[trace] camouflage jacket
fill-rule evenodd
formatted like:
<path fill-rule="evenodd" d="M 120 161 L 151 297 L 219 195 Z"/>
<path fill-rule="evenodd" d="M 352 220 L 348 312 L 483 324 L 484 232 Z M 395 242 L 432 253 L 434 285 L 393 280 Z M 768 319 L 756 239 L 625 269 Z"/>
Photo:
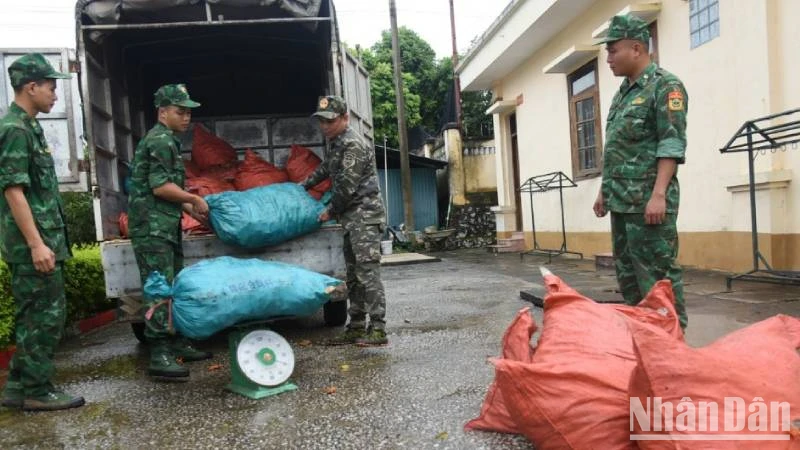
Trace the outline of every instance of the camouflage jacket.
<path fill-rule="evenodd" d="M 369 224 L 385 224 L 385 213 L 379 186 L 374 152 L 355 131 L 348 127 L 344 132 L 330 141 L 330 148 L 325 159 L 311 176 L 303 183 L 307 186 L 313 186 L 329 177 L 333 180 L 332 199 L 329 208 L 330 213 L 343 222 L 359 222 Z"/>
<path fill-rule="evenodd" d="M 129 196 L 129 235 L 133 238 L 155 237 L 168 240 L 175 243 L 181 243 L 181 231 L 180 226 L 182 207 L 181 203 L 173 203 L 155 196 L 153 190 L 171 181 L 183 189 L 185 178 L 185 170 L 180 151 L 181 144 L 170 129 L 158 122 L 137 145 L 132 166 L 131 185 Z"/>
<path fill-rule="evenodd" d="M 0 120 L 0 191 L 4 192 L 8 188 L 14 186 L 22 186 L 33 216 L 34 221 L 44 243 L 54 252 L 57 261 L 66 260 L 71 256 L 63 211 L 63 202 L 58 190 L 58 182 L 51 150 L 46 141 L 41 124 L 13 102 L 7 114 Z M 0 252 L 4 260 L 10 263 L 32 263 L 31 252 L 12 214 L 5 195 L 0 195 Z"/>
<path fill-rule="evenodd" d="M 673 158 L 680 164 L 685 163 L 686 135 L 686 119 L 688 104 L 688 96 L 682 83 L 677 77 L 651 63 L 635 83 L 631 83 L 626 79 L 613 99 L 606 125 L 606 138 L 604 152 L 602 189 L 606 210 L 617 213 L 643 213 L 652 193 L 656 178 L 658 158 Z M 677 214 L 679 205 L 679 186 L 676 172 L 668 186 L 666 193 L 666 212 Z"/>

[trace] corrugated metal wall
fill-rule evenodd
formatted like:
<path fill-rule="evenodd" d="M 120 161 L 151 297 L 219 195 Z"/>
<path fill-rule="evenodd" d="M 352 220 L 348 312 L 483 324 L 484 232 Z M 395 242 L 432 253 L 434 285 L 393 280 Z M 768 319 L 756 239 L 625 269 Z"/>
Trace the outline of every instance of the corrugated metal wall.
<path fill-rule="evenodd" d="M 415 229 L 422 230 L 427 226 L 438 225 L 438 213 L 436 170 L 425 168 L 413 168 L 412 173 L 412 195 L 414 210 Z M 401 178 L 400 169 L 388 169 L 388 178 L 389 192 L 387 210 L 387 221 L 389 226 L 397 226 L 405 221 L 404 216 Z M 386 203 L 385 186 L 386 182 L 385 171 L 379 168 L 378 173 L 383 198 Z"/>

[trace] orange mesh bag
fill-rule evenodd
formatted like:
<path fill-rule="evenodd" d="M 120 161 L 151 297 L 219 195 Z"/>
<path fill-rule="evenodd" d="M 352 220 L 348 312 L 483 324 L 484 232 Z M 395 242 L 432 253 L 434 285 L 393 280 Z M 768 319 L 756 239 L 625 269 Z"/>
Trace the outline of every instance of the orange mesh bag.
<path fill-rule="evenodd" d="M 191 234 L 201 234 L 210 233 L 210 230 L 206 227 L 200 222 L 187 213 L 183 211 L 181 219 L 181 228 L 184 233 Z"/>
<path fill-rule="evenodd" d="M 191 154 L 193 163 L 201 170 L 205 170 L 210 169 L 216 166 L 222 166 L 236 161 L 237 157 L 236 150 L 229 144 L 222 139 L 214 135 L 207 130 L 201 124 L 196 124 L 194 128 Z"/>
<path fill-rule="evenodd" d="M 235 190 L 234 185 L 231 183 L 214 177 L 204 176 L 193 178 L 186 180 L 186 190 L 199 196 L 204 197 L 208 195 L 222 192 Z"/>
<path fill-rule="evenodd" d="M 128 228 L 129 218 L 127 212 L 121 212 L 118 218 L 118 222 L 120 231 L 120 235 L 123 239 L 128 237 Z"/>
<path fill-rule="evenodd" d="M 321 162 L 320 158 L 309 149 L 305 147 L 294 144 L 291 147 L 290 155 L 287 161 L 286 168 L 290 180 L 297 183 L 303 181 L 313 173 Z M 318 200 L 332 187 L 332 180 L 328 178 L 315 185 L 308 189 L 309 194 Z"/>
<path fill-rule="evenodd" d="M 634 450 L 638 446 L 630 440 L 628 387 L 636 362 L 631 333 L 627 322 L 638 321 L 662 328 L 670 340 L 681 341 L 683 337 L 674 307 L 674 295 L 669 281 L 659 281 L 637 306 L 599 304 L 573 290 L 555 275 L 547 274 L 544 278 L 548 293 L 545 298 L 543 329 L 531 362 L 525 362 L 502 359 L 495 361 L 497 383 L 509 412 L 516 422 L 519 431 L 532 441 L 539 450 L 562 449 L 619 449 Z"/>
<path fill-rule="evenodd" d="M 202 175 L 202 171 L 200 169 L 193 161 L 189 160 L 183 160 L 185 171 L 186 178 L 192 178 L 197 177 Z"/>
<path fill-rule="evenodd" d="M 465 429 L 471 429 L 516 434 L 520 433 L 516 424 L 508 411 L 500 391 L 497 387 L 497 382 L 493 381 L 488 390 L 478 418 L 472 420 L 465 425 Z M 502 358 L 515 361 L 530 362 L 533 354 L 533 349 L 530 343 L 531 338 L 536 330 L 536 325 L 530 313 L 530 308 L 526 307 L 519 311 L 504 334 L 502 341 Z"/>
<path fill-rule="evenodd" d="M 290 154 L 286 164 L 286 170 L 292 182 L 302 182 L 316 170 L 317 166 L 321 163 L 321 159 L 309 149 L 300 145 L 292 144 Z"/>
<path fill-rule="evenodd" d="M 692 348 L 680 341 L 671 339 L 661 330 L 634 322 L 630 323 L 638 363 L 630 384 L 632 434 L 644 437 L 637 440 L 639 447 L 646 450 L 671 450 L 684 449 L 719 450 L 734 449 L 777 450 L 800 449 L 800 319 L 784 315 L 778 315 L 729 334 L 702 348 Z"/>
<path fill-rule="evenodd" d="M 257 154 L 251 150 L 247 149 L 245 155 L 244 161 L 239 165 L 234 184 L 237 190 L 242 191 L 261 186 L 289 181 L 289 177 L 286 171 L 280 169 L 263 159 Z"/>

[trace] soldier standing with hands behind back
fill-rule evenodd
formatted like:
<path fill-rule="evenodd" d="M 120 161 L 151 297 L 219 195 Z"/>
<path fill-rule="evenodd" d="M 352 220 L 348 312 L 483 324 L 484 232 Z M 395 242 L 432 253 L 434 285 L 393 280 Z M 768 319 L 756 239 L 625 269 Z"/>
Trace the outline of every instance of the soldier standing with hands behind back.
<path fill-rule="evenodd" d="M 57 410 L 83 406 L 84 398 L 67 394 L 55 388 L 51 381 L 54 372 L 53 357 L 64 330 L 66 309 L 63 262 L 71 256 L 52 152 L 45 139 L 43 129 L 35 117 L 40 113 L 49 113 L 58 99 L 56 93 L 56 79 L 69 79 L 70 75 L 57 72 L 41 54 L 34 53 L 21 56 L 7 68 L 16 99 L 0 122 L 0 203 L 0 251 L 11 272 L 11 288 L 16 305 L 15 328 L 17 350 L 12 359 L 2 401 L 3 406 L 28 410 Z"/>
<path fill-rule="evenodd" d="M 344 99 L 337 96 L 326 96 L 319 99 L 317 110 L 312 116 L 318 119 L 323 133 L 330 143 L 330 150 L 326 158 L 310 176 L 301 184 L 305 187 L 313 186 L 329 177 L 333 180 L 332 199 L 328 208 L 318 217 L 321 222 L 329 221 L 332 216 L 338 218 L 345 231 L 344 238 L 344 252 L 347 268 L 347 282 L 350 303 L 349 310 L 350 322 L 342 334 L 328 341 L 327 345 L 340 345 L 379 346 L 389 343 L 385 331 L 385 293 L 380 277 L 380 241 L 385 225 L 385 214 L 378 183 L 374 152 L 355 131 L 349 127 L 349 114 Z M 369 327 L 365 328 L 367 315 L 369 316 Z"/>
<path fill-rule="evenodd" d="M 608 63 L 614 75 L 626 77 L 613 100 L 607 120 L 602 185 L 593 209 L 598 218 L 611 211 L 613 248 L 618 282 L 626 303 L 636 305 L 661 278 L 671 280 L 681 327 L 685 328 L 688 322 L 683 295 L 682 271 L 676 260 L 678 251 L 678 234 L 676 225 L 679 203 L 679 188 L 676 165 L 685 163 L 686 136 L 687 94 L 681 81 L 674 75 L 659 67 L 649 59 L 649 26 L 637 16 L 626 15 L 612 17 L 607 37 L 597 43 L 607 43 Z"/>

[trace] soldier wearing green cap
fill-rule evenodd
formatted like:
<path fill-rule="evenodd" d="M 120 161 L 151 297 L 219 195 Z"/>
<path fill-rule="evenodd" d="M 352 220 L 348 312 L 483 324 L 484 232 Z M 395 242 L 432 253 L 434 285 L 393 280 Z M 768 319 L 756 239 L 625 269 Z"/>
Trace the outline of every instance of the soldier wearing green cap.
<path fill-rule="evenodd" d="M 0 252 L 11 271 L 11 288 L 16 305 L 15 328 L 17 350 L 11 362 L 2 402 L 3 406 L 28 410 L 56 410 L 82 406 L 85 402 L 82 397 L 69 395 L 55 388 L 51 381 L 54 373 L 53 356 L 64 329 L 65 317 L 65 300 L 63 263 L 71 256 L 52 152 L 36 117 L 40 113 L 49 113 L 57 100 L 56 79 L 68 79 L 71 75 L 57 72 L 41 54 L 34 53 L 21 56 L 7 68 L 15 98 L 7 113 L 0 121 L 0 195 Z"/>
<path fill-rule="evenodd" d="M 157 123 L 137 145 L 132 166 L 131 185 L 129 196 L 129 231 L 143 287 L 150 273 L 157 271 L 164 275 L 170 283 L 183 266 L 181 215 L 184 210 L 205 223 L 208 212 L 208 206 L 203 197 L 184 191 L 185 168 L 181 155 L 181 144 L 175 133 L 185 132 L 189 127 L 192 109 L 201 105 L 191 99 L 185 86 L 181 84 L 171 84 L 160 87 L 154 94 L 154 105 L 157 110 Z M 148 374 L 156 378 L 187 379 L 190 371 L 177 360 L 194 361 L 210 358 L 211 354 L 194 348 L 185 338 L 173 334 L 169 322 L 169 305 L 158 299 L 146 299 L 145 334 L 150 350 Z"/>
<path fill-rule="evenodd" d="M 592 209 L 600 218 L 611 212 L 613 250 L 620 289 L 627 303 L 636 305 L 658 280 L 669 279 L 672 283 L 681 326 L 685 328 L 688 322 L 683 295 L 682 270 L 677 262 L 678 234 L 676 225 L 679 203 L 679 188 L 676 166 L 685 162 L 688 97 L 682 82 L 674 75 L 652 63 L 649 54 L 649 32 L 647 23 L 632 14 L 612 18 L 607 36 L 597 42 L 606 44 L 608 64 L 615 75 L 626 77 L 612 102 L 607 120 L 601 189 Z"/>
<path fill-rule="evenodd" d="M 319 220 L 324 222 L 335 216 L 344 228 L 344 253 L 347 269 L 347 284 L 349 292 L 349 323 L 342 334 L 328 341 L 329 345 L 355 344 L 361 346 L 373 346 L 386 345 L 388 341 L 385 331 L 385 295 L 380 276 L 380 242 L 385 226 L 385 213 L 378 182 L 374 151 L 349 125 L 349 117 L 346 102 L 339 96 L 326 96 L 318 98 L 317 111 L 312 116 L 318 119 L 323 133 L 330 143 L 325 159 L 311 175 L 301 184 L 305 187 L 311 187 L 331 176 L 333 182 L 332 199 L 329 206 L 320 216 Z M 367 316 L 370 322 L 367 328 Z"/>

